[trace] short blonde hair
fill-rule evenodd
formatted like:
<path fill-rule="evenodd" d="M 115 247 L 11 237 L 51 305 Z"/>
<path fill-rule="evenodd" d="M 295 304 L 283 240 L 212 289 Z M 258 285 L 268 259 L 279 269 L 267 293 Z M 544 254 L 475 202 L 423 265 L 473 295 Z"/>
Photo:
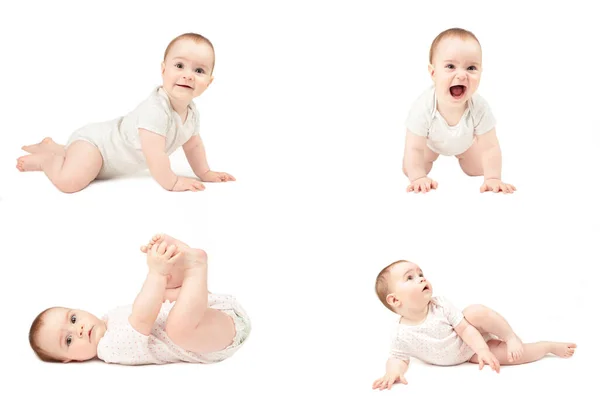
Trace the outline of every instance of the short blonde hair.
<path fill-rule="evenodd" d="M 440 33 L 433 41 L 430 48 L 429 59 L 429 63 L 432 64 L 434 55 L 438 45 L 444 38 L 451 37 L 457 37 L 463 40 L 474 39 L 479 45 L 481 47 L 480 43 L 476 36 L 471 32 L 467 30 L 460 28 L 450 28 Z"/>
<path fill-rule="evenodd" d="M 213 62 L 211 68 L 211 73 L 214 68 L 215 60 L 215 54 L 214 47 L 210 40 L 203 36 L 199 34 L 191 32 L 189 32 L 180 35 L 173 39 L 168 45 L 164 53 L 164 60 L 166 60 L 168 54 L 174 44 L 181 40 L 191 40 L 195 43 L 199 44 L 201 43 L 205 43 L 209 45 L 212 51 L 213 55 Z"/>
<path fill-rule="evenodd" d="M 375 290 L 378 297 L 382 304 L 386 307 L 391 311 L 395 313 L 396 312 L 387 301 L 386 298 L 389 293 L 389 282 L 390 270 L 395 266 L 401 264 L 399 263 L 408 262 L 407 260 L 399 260 L 392 263 L 381 270 L 378 275 L 376 279 Z"/>
<path fill-rule="evenodd" d="M 41 348 L 38 342 L 38 338 L 40 333 L 41 327 L 43 326 L 44 320 L 45 315 L 50 311 L 59 307 L 51 307 L 41 312 L 34 320 L 31 326 L 29 333 L 29 339 L 30 345 L 33 350 L 40 360 L 47 362 L 61 362 L 63 361 L 51 355 L 45 351 Z"/>

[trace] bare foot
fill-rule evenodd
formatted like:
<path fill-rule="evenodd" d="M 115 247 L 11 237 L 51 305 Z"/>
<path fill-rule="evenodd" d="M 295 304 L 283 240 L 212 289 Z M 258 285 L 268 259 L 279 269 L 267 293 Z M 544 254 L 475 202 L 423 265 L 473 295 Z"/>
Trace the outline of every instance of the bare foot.
<path fill-rule="evenodd" d="M 188 245 L 180 241 L 165 234 L 154 234 L 150 240 L 147 245 L 141 246 L 140 250 L 145 253 L 151 246 L 155 244 L 159 244 L 164 241 L 169 245 L 173 244 L 177 246 L 180 251 L 184 248 L 189 248 Z"/>
<path fill-rule="evenodd" d="M 507 350 L 507 358 L 510 363 L 518 361 L 522 357 L 523 353 L 523 344 L 521 340 L 515 335 L 513 337 L 506 340 Z"/>
<path fill-rule="evenodd" d="M 17 160 L 17 169 L 22 172 L 35 171 L 42 171 L 41 164 L 47 157 L 51 153 L 39 153 L 35 154 L 31 154 L 26 156 L 19 157 Z"/>
<path fill-rule="evenodd" d="M 562 358 L 567 358 L 572 357 L 575 351 L 576 344 L 572 343 L 550 342 L 550 352 L 553 354 Z"/>
<path fill-rule="evenodd" d="M 36 144 L 23 146 L 21 149 L 29 153 L 34 154 L 38 153 L 49 152 L 53 153 L 57 151 L 64 150 L 64 146 L 62 146 L 53 141 L 53 139 L 49 137 L 45 137 L 41 142 Z"/>

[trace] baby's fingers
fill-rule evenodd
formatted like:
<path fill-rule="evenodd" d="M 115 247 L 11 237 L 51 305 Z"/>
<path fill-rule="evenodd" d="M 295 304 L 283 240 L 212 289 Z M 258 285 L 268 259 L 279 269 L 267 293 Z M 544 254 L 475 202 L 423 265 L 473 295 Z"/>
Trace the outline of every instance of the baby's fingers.
<path fill-rule="evenodd" d="M 500 371 L 500 364 L 496 357 L 493 357 L 492 360 L 493 367 L 492 367 L 494 371 L 496 371 L 498 374 Z"/>
<path fill-rule="evenodd" d="M 404 377 L 405 376 L 402 376 L 399 378 L 400 382 L 401 383 L 407 385 L 408 383 Z"/>
<path fill-rule="evenodd" d="M 154 246 L 157 247 L 157 254 L 160 255 L 164 255 L 167 249 L 167 243 L 163 241 L 159 246 Z"/>
<path fill-rule="evenodd" d="M 172 244 L 173 245 L 168 246 L 164 254 L 164 256 L 168 259 L 169 259 L 174 255 L 177 250 L 177 248 L 176 246 Z"/>
<path fill-rule="evenodd" d="M 395 382 L 396 382 L 397 378 L 390 377 L 387 382 L 386 387 L 388 390 L 391 390 L 392 387 Z"/>
<path fill-rule="evenodd" d="M 202 183 L 198 181 L 194 181 L 192 184 L 193 190 L 196 191 L 201 191 L 205 189 L 205 187 Z"/>
<path fill-rule="evenodd" d="M 383 380 L 384 379 L 379 379 L 375 380 L 372 386 L 372 389 L 377 389 L 382 384 Z"/>

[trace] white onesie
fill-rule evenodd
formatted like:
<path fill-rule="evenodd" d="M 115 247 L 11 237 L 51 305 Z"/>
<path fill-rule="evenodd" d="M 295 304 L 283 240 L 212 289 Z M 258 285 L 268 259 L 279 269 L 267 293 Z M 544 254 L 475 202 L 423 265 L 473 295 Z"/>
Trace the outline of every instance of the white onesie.
<path fill-rule="evenodd" d="M 394 330 L 390 356 L 408 362 L 410 357 L 414 357 L 422 361 L 435 365 L 447 366 L 461 364 L 467 361 L 474 355 L 474 351 L 460 338 L 454 329 L 464 318 L 463 313 L 443 297 L 434 297 L 429 304 L 429 311 L 425 321 L 418 325 L 410 325 L 400 324 L 400 319 Z M 490 335 L 483 335 L 486 342 L 494 337 Z"/>
<path fill-rule="evenodd" d="M 107 315 L 103 317 L 107 324 L 107 330 L 104 336 L 100 339 L 97 350 L 98 358 L 108 363 L 115 363 L 128 365 L 161 364 L 179 362 L 202 363 L 206 364 L 220 362 L 233 355 L 240 347 L 250 334 L 251 326 L 249 318 L 241 306 L 233 296 L 226 295 L 208 294 L 208 307 L 220 310 L 232 317 L 235 325 L 236 333 L 232 344 L 223 350 L 211 353 L 200 354 L 187 351 L 173 343 L 166 333 L 165 328 L 168 315 L 175 303 L 167 300 L 162 304 L 161 309 L 150 334 L 146 336 L 135 330 L 129 322 L 129 317 L 132 311 L 132 305 L 119 307 L 110 311 Z"/>
<path fill-rule="evenodd" d="M 145 158 L 142 151 L 138 128 L 142 128 L 160 135 L 166 137 L 166 145 L 165 149 L 167 156 L 171 154 L 191 138 L 193 134 L 199 134 L 199 119 L 198 112 L 193 101 L 189 105 L 186 120 L 182 122 L 181 117 L 173 109 L 166 93 L 162 87 L 158 87 L 153 90 L 148 98 L 142 102 L 129 114 L 108 121 L 89 124 L 75 131 L 68 140 L 66 148 L 78 139 L 91 143 L 99 149 L 103 159 L 103 165 L 97 179 L 104 179 L 137 172 L 147 168 Z"/>
<path fill-rule="evenodd" d="M 406 128 L 416 135 L 428 138 L 427 143 L 428 147 L 436 153 L 448 156 L 454 156 L 464 153 L 472 144 L 474 140 L 474 135 L 480 135 L 488 132 L 495 126 L 496 122 L 488 104 L 477 92 L 467 102 L 467 108 L 457 125 L 450 126 L 437 110 L 437 99 L 434 86 L 432 86 L 422 93 L 413 104 L 406 121 Z"/>

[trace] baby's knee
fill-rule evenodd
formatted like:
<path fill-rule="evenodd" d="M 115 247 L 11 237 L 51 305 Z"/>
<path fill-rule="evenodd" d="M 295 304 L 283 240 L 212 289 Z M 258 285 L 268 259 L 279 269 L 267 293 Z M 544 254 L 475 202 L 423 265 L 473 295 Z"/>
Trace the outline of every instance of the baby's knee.
<path fill-rule="evenodd" d="M 467 320 L 471 321 L 476 320 L 480 320 L 487 317 L 489 314 L 489 309 L 482 305 L 478 304 L 474 304 L 467 307 L 463 310 L 463 314 Z"/>
<path fill-rule="evenodd" d="M 66 179 L 60 179 L 53 183 L 55 184 L 55 185 L 61 192 L 69 194 L 77 192 L 81 190 L 87 186 L 87 184 L 83 184 L 74 180 Z"/>

